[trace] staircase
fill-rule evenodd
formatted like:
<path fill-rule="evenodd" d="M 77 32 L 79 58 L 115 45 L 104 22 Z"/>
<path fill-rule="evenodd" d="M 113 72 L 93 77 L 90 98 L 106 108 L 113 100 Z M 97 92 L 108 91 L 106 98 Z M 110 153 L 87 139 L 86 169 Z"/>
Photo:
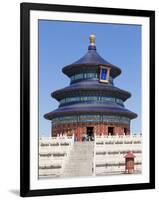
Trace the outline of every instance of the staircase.
<path fill-rule="evenodd" d="M 75 142 L 72 149 L 70 153 L 70 156 L 64 168 L 64 170 L 62 174 L 62 177 L 67 177 L 84 176 L 92 176 L 93 174 L 93 166 L 94 142 L 90 141 L 86 141 L 88 142 Z"/>

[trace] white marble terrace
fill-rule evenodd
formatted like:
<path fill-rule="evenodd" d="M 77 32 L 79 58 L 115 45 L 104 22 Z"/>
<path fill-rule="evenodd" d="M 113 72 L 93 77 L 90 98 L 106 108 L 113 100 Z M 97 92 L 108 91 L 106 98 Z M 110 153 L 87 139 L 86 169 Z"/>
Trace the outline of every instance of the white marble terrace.
<path fill-rule="evenodd" d="M 124 156 L 131 151 L 135 156 L 134 160 L 135 162 L 135 169 L 134 173 L 141 173 L 142 169 L 142 135 L 114 136 L 105 136 L 103 135 L 94 137 L 94 141 L 75 142 L 74 136 L 68 136 L 64 136 L 52 137 L 43 137 L 39 139 L 39 178 L 48 177 L 57 177 L 80 176 L 95 176 L 115 174 L 121 174 L 125 173 L 125 160 Z"/>

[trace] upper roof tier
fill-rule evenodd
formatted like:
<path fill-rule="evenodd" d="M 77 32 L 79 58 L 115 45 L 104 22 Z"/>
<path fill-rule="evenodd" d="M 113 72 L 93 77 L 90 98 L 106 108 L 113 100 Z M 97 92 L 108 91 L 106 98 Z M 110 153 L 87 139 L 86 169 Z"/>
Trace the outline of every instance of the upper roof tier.
<path fill-rule="evenodd" d="M 110 72 L 110 76 L 113 78 L 117 77 L 121 72 L 121 69 L 114 65 L 110 63 L 103 58 L 97 53 L 95 43 L 95 37 L 94 35 L 90 35 L 90 44 L 89 44 L 87 53 L 81 58 L 77 61 L 71 64 L 64 67 L 63 70 L 62 70 L 64 74 L 68 75 L 69 77 L 73 75 L 74 74 L 82 72 L 80 71 L 91 70 L 97 70 L 100 65 L 103 65 L 111 68 Z"/>

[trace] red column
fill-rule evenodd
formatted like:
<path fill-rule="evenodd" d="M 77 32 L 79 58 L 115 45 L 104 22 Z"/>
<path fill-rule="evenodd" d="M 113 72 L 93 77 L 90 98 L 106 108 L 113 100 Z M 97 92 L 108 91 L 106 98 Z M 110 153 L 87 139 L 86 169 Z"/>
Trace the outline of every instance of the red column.
<path fill-rule="evenodd" d="M 77 140 L 80 141 L 80 127 L 77 127 Z"/>

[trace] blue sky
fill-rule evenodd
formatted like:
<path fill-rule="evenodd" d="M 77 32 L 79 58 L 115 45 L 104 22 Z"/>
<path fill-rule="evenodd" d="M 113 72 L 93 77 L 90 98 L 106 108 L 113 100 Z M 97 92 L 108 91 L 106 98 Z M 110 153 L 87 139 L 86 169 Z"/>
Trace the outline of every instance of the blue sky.
<path fill-rule="evenodd" d="M 89 43 L 89 34 L 95 34 L 96 38 L 96 45 L 98 53 L 106 60 L 111 63 L 118 66 L 123 72 L 114 80 L 115 86 L 128 91 L 132 93 L 132 97 L 125 102 L 125 107 L 138 114 L 137 118 L 131 121 L 131 132 L 136 133 L 141 132 L 141 26 L 137 25 L 104 24 L 100 23 L 87 23 L 73 22 L 51 21 L 40 20 L 39 23 L 39 134 L 49 136 L 51 131 L 51 122 L 43 118 L 44 114 L 58 108 L 58 102 L 51 97 L 51 92 L 69 85 L 69 78 L 62 73 L 62 68 L 66 65 L 70 64 L 82 57 L 87 51 Z"/>

